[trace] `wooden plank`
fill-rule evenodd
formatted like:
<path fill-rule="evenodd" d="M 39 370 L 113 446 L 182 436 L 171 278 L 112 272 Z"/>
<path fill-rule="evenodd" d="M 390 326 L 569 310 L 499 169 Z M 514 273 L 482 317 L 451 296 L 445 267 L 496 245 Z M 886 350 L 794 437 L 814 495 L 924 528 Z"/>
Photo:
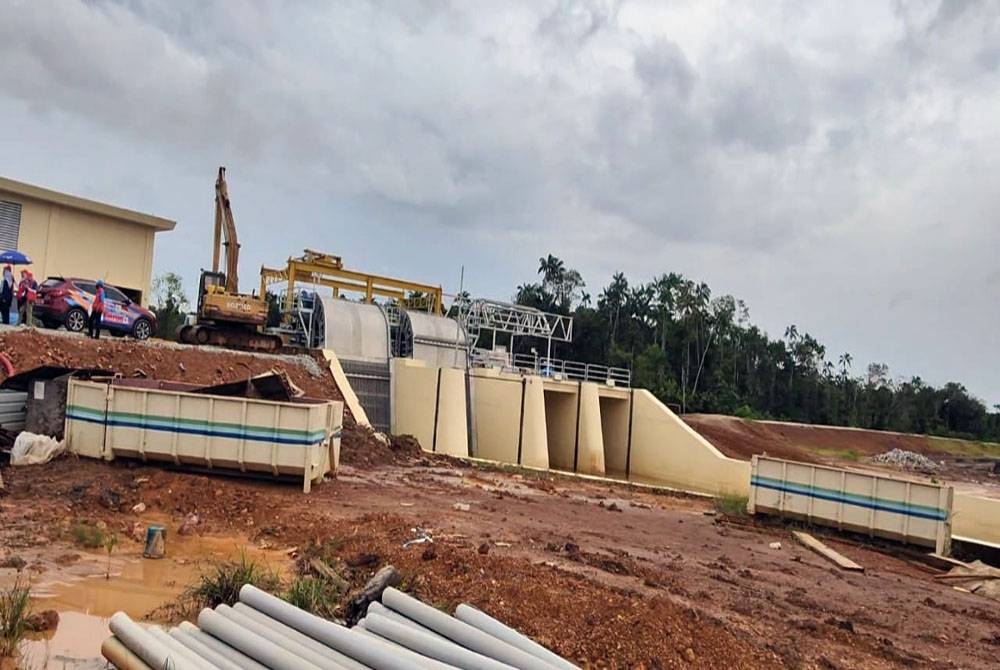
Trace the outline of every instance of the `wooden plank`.
<path fill-rule="evenodd" d="M 863 572 L 864 568 L 858 564 L 832 549 L 808 533 L 794 531 L 793 535 L 798 542 L 844 569 L 851 571 Z"/>

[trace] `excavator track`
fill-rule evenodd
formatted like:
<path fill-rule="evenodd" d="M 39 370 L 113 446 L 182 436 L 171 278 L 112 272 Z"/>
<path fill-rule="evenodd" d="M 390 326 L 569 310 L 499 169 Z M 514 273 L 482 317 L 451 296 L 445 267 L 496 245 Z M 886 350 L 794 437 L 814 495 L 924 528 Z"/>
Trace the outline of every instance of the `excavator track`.
<path fill-rule="evenodd" d="M 229 328 L 199 324 L 183 326 L 178 333 L 178 339 L 181 343 L 196 345 L 206 345 L 265 352 L 275 352 L 284 346 L 283 340 L 277 336 L 236 328 Z"/>

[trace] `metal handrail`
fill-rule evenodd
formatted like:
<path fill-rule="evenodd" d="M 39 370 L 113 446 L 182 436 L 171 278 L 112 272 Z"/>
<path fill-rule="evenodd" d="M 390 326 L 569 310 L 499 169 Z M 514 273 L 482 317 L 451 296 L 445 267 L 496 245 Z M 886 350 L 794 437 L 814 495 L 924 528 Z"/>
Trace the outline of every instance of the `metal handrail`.
<path fill-rule="evenodd" d="M 594 382 L 627 387 L 631 387 L 631 369 L 542 357 L 529 354 L 516 354 L 512 356 L 504 351 L 492 351 L 478 348 L 472 350 L 469 361 L 471 366 L 486 367 L 498 367 L 505 371 L 523 374 L 531 374 L 549 378 L 578 381 Z"/>

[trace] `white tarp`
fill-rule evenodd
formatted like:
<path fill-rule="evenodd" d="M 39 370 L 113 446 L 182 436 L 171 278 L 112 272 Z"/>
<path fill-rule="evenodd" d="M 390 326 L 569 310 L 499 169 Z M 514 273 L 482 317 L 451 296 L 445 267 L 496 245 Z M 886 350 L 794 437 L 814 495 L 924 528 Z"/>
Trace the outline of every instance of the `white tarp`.
<path fill-rule="evenodd" d="M 65 452 L 65 442 L 56 440 L 50 436 L 39 435 L 25 431 L 20 433 L 13 444 L 11 451 L 11 466 L 18 466 L 42 464 L 46 463 Z"/>

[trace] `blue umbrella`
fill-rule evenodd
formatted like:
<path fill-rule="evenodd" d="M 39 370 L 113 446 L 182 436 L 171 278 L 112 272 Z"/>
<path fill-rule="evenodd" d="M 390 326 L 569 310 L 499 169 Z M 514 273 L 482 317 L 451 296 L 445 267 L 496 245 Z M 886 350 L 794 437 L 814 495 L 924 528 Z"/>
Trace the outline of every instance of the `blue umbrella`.
<path fill-rule="evenodd" d="M 0 264 L 21 265 L 29 265 L 33 262 L 24 254 L 15 250 L 8 250 L 0 254 Z"/>

